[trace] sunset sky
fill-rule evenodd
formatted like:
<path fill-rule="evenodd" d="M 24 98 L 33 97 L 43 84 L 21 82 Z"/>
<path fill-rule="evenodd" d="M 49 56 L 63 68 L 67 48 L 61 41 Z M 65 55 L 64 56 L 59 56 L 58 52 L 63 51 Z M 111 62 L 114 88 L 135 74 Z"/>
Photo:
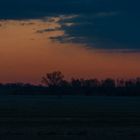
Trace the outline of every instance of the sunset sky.
<path fill-rule="evenodd" d="M 66 0 L 3 0 L 0 4 L 0 82 L 4 83 L 7 82 L 31 82 L 29 83 L 39 84 L 43 75 L 48 72 L 58 70 L 62 71 L 66 78 L 69 79 L 72 77 L 81 78 L 96 78 L 103 79 L 107 77 L 115 78 L 122 78 L 126 79 L 140 77 L 140 7 L 139 9 L 140 2 L 137 0 Z"/>

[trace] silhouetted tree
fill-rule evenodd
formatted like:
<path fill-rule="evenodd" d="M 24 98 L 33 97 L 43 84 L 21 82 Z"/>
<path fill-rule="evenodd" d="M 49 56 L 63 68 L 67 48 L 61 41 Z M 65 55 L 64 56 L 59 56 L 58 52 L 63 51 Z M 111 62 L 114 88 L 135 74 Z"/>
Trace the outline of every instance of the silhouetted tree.
<path fill-rule="evenodd" d="M 89 79 L 87 80 L 83 80 L 83 85 L 84 87 L 95 88 L 99 86 L 100 84 L 100 82 L 96 79 Z"/>
<path fill-rule="evenodd" d="M 81 88 L 82 86 L 83 79 L 77 79 L 73 78 L 72 77 L 71 82 L 72 87 L 78 89 L 76 88 Z"/>
<path fill-rule="evenodd" d="M 135 86 L 135 82 L 137 81 L 133 80 L 127 80 L 129 81 L 125 81 L 125 87 L 128 88 L 133 88 Z"/>
<path fill-rule="evenodd" d="M 140 87 L 140 78 L 137 78 L 136 81 L 136 85 L 139 89 Z"/>
<path fill-rule="evenodd" d="M 122 79 L 117 79 L 116 83 L 117 81 L 117 86 L 120 87 L 124 87 L 125 85 L 125 81 Z"/>
<path fill-rule="evenodd" d="M 64 75 L 59 71 L 55 71 L 51 73 L 47 73 L 46 76 L 42 77 L 42 83 L 43 83 L 48 86 L 51 87 L 61 86 L 62 82 L 63 84 Z"/>
<path fill-rule="evenodd" d="M 115 86 L 115 81 L 112 79 L 109 78 L 107 79 L 103 81 L 102 80 L 102 85 L 100 86 L 107 88 L 114 88 Z"/>
<path fill-rule="evenodd" d="M 25 95 L 33 95 L 37 94 L 48 95 L 59 95 L 57 96 L 66 95 L 84 95 L 89 96 L 93 95 L 106 96 L 140 96 L 140 78 L 133 79 L 129 80 L 122 80 L 124 79 L 115 80 L 108 78 L 104 80 L 92 79 L 78 79 L 74 78 L 70 81 L 64 80 L 64 75 L 59 71 L 55 71 L 51 73 L 47 73 L 43 78 L 42 76 L 42 83 L 46 84 L 44 85 L 46 86 L 40 85 L 36 85 L 21 83 L 12 83 L 0 84 L 0 94 L 4 94 Z"/>

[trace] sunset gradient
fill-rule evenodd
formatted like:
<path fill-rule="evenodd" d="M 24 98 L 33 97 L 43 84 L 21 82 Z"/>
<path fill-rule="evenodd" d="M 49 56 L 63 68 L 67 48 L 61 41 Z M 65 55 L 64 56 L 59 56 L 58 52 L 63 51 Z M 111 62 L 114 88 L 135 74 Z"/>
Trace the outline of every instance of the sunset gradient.
<path fill-rule="evenodd" d="M 0 82 L 4 83 L 7 82 L 28 82 L 36 84 L 39 84 L 42 76 L 48 72 L 58 70 L 62 71 L 66 78 L 69 79 L 73 77 L 82 78 L 96 78 L 103 79 L 107 77 L 111 77 L 116 79 L 119 78 L 129 79 L 134 78 L 140 76 L 140 52 L 135 50 L 119 49 L 97 49 L 96 46 L 91 48 L 89 44 L 86 44 L 78 42 L 63 42 L 53 39 L 57 37 L 61 37 L 67 33 L 63 29 L 61 24 L 61 20 L 66 18 L 69 19 L 77 17 L 75 16 L 68 16 L 70 17 L 62 16 L 58 17 L 50 17 L 43 20 L 39 19 L 21 20 L 1 20 L 0 23 Z M 67 21 L 65 24 L 66 27 L 70 27 L 75 24 Z"/>

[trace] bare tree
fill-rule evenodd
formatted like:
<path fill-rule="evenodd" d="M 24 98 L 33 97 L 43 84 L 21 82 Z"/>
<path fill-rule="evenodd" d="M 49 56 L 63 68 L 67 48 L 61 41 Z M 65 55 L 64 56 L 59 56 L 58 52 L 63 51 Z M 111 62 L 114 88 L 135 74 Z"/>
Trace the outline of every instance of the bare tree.
<path fill-rule="evenodd" d="M 55 71 L 51 73 L 47 73 L 43 78 L 42 76 L 42 83 L 43 83 L 48 86 L 60 86 L 63 81 L 64 77 L 64 75 L 59 71 Z"/>

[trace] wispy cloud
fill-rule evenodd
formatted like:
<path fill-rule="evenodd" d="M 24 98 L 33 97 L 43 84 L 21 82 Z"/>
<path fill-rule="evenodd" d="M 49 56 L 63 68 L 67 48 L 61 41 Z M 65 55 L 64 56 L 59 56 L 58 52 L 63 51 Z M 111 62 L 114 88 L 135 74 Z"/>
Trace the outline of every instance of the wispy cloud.
<path fill-rule="evenodd" d="M 95 17 L 104 17 L 117 16 L 117 15 L 122 13 L 118 12 L 115 12 L 111 11 L 113 12 L 100 12 L 96 14 L 95 13 Z"/>
<path fill-rule="evenodd" d="M 58 28 L 47 28 L 49 29 L 45 29 L 37 30 L 36 33 L 40 33 L 51 32 L 58 30 L 60 28 L 56 29 Z"/>

